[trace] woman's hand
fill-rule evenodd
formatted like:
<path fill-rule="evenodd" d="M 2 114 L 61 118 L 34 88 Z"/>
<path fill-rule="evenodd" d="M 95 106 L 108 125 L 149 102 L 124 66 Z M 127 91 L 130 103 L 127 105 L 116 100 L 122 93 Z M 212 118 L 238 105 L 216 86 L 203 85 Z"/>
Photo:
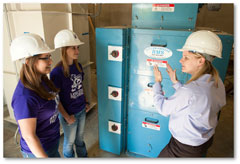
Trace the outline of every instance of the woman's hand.
<path fill-rule="evenodd" d="M 69 118 L 68 116 L 66 120 L 66 117 L 65 119 L 70 126 L 72 124 L 76 121 L 74 115 L 69 115 Z"/>
<path fill-rule="evenodd" d="M 62 104 L 63 103 L 59 102 L 59 106 L 58 107 L 59 111 L 62 115 L 66 121 L 69 125 L 73 124 L 75 122 L 75 118 L 74 115 L 69 115 L 66 111 L 62 105 Z"/>
<path fill-rule="evenodd" d="M 171 80 L 174 84 L 178 82 L 177 78 L 176 77 L 176 68 L 174 71 L 168 63 L 167 64 L 167 69 L 166 70 Z"/>
<path fill-rule="evenodd" d="M 162 80 L 162 76 L 160 71 L 159 70 L 157 65 L 154 66 L 154 71 L 155 81 L 157 82 L 161 82 Z"/>

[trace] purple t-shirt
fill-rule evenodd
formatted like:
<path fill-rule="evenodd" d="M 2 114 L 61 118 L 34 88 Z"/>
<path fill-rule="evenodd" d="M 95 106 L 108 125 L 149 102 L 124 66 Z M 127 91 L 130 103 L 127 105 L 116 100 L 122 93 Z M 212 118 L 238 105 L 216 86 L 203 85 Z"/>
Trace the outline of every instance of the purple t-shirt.
<path fill-rule="evenodd" d="M 30 118 L 36 118 L 37 120 L 36 130 L 36 134 L 40 140 L 42 146 L 45 151 L 48 151 L 53 145 L 57 143 L 60 137 L 60 126 L 58 116 L 58 105 L 59 99 L 58 94 L 55 99 L 56 100 L 47 100 L 43 99 L 39 96 L 33 91 L 25 87 L 24 86 L 20 80 L 19 80 L 12 99 L 12 106 L 13 108 L 16 121 L 23 119 Z M 25 140 L 23 139 L 21 131 L 19 130 L 21 138 L 20 141 L 21 148 L 23 152 L 31 153 L 31 151 L 28 146 Z M 42 84 L 43 85 L 47 88 L 47 87 L 43 81 Z"/>
<path fill-rule="evenodd" d="M 73 64 L 69 66 L 70 76 L 66 78 L 63 73 L 63 67 L 61 66 L 55 67 L 50 74 L 50 78 L 54 83 L 56 87 L 60 89 L 60 94 L 59 92 L 60 100 L 60 101 L 68 114 L 75 114 L 79 112 L 85 108 L 86 104 L 85 95 L 84 97 L 83 88 L 83 78 L 84 74 L 83 72 L 79 72 L 75 64 Z M 79 65 L 82 70 L 82 67 L 80 63 L 79 64 Z"/>

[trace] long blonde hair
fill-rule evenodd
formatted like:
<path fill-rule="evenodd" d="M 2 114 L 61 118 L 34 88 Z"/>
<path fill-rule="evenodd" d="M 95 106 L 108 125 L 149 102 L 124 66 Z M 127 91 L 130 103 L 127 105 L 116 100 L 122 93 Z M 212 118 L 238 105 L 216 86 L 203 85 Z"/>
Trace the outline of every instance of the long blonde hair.
<path fill-rule="evenodd" d="M 37 71 L 36 64 L 37 59 L 38 61 L 38 56 L 34 56 L 27 59 L 28 60 L 28 64 L 23 64 L 23 65 L 20 72 L 20 79 L 24 86 L 29 89 L 33 91 L 39 96 L 44 99 L 51 100 L 55 98 L 55 95 L 51 93 L 42 85 L 41 86 L 41 82 L 39 78 L 39 72 Z M 41 80 L 45 82 L 47 86 L 48 87 L 54 92 L 59 92 L 59 89 L 56 88 L 54 84 L 47 76 L 48 75 L 42 75 L 41 78 Z"/>
<path fill-rule="evenodd" d="M 61 57 L 61 61 L 54 67 L 63 66 L 63 73 L 65 77 L 69 77 L 70 76 L 68 63 L 67 62 L 67 52 L 66 52 L 69 47 L 62 47 L 61 50 L 61 55 L 62 53 Z M 78 64 L 78 60 L 76 59 L 74 59 L 73 62 L 77 68 L 79 72 L 82 72 L 82 70 Z"/>
<path fill-rule="evenodd" d="M 214 80 L 214 84 L 217 88 L 218 87 L 219 75 L 218 71 L 216 69 L 212 64 L 210 61 L 206 60 L 205 61 L 204 66 L 194 75 L 187 81 L 187 84 L 191 82 L 196 80 L 204 74 L 210 74 L 211 76 L 208 80 L 208 82 L 211 81 L 212 77 Z M 198 58 L 205 57 L 199 53 L 191 53 L 197 58 Z"/>

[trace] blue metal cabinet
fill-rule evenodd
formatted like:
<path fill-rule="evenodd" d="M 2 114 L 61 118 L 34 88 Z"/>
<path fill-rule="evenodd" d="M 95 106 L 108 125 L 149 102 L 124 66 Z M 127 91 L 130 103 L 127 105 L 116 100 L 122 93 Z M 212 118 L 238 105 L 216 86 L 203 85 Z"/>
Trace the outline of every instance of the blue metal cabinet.
<path fill-rule="evenodd" d="M 184 83 L 189 79 L 189 75 L 181 72 L 181 65 L 179 61 L 182 57 L 181 53 L 176 50 L 182 47 L 186 39 L 192 32 L 186 31 L 179 31 L 161 30 L 139 29 L 132 29 L 131 32 L 130 57 L 129 71 L 131 76 L 129 78 L 129 92 L 128 107 L 151 112 L 157 112 L 153 104 L 152 94 L 151 88 L 154 83 L 153 66 L 155 64 L 158 62 L 166 62 L 170 64 L 172 68 L 177 70 L 177 76 L 180 81 Z M 167 97 L 171 96 L 175 91 L 172 87 L 172 83 L 166 71 L 166 65 L 162 64 L 159 68 L 162 74 L 163 79 L 162 84 L 165 95 Z M 150 54 L 145 51 L 151 49 Z M 168 53 L 164 55 L 164 51 L 168 51 Z M 148 61 L 155 61 L 149 64 Z M 169 56 L 169 51 L 171 53 Z"/>
<path fill-rule="evenodd" d="M 159 68 L 162 73 L 163 78 L 162 85 L 164 93 L 166 97 L 173 95 L 175 91 L 172 87 L 172 83 L 166 71 L 166 62 L 170 64 L 175 69 L 177 69 L 177 76 L 180 81 L 184 83 L 189 79 L 189 75 L 181 72 L 181 65 L 178 61 L 182 58 L 181 52 L 175 51 L 184 45 L 186 38 L 192 33 L 188 31 L 158 30 L 148 29 L 132 29 L 131 32 L 130 51 L 129 68 L 130 75 L 129 78 L 128 107 L 127 148 L 127 152 L 131 154 L 135 154 L 138 156 L 157 157 L 162 149 L 166 146 L 170 139 L 171 135 L 168 129 L 168 122 L 169 118 L 158 114 L 156 109 L 153 104 L 153 95 L 152 86 L 155 81 L 153 71 L 153 65 L 160 63 Z"/>
<path fill-rule="evenodd" d="M 97 72 L 98 103 L 99 135 L 99 140 L 100 148 L 107 151 L 117 154 L 121 153 L 125 146 L 125 133 L 124 135 L 126 124 L 125 126 L 124 120 L 126 113 L 126 97 L 125 97 L 127 77 L 126 71 L 127 57 L 128 53 L 126 48 L 127 44 L 128 29 L 100 28 L 96 28 L 96 50 Z"/>
<path fill-rule="evenodd" d="M 168 122 L 169 118 L 158 114 L 153 104 L 153 98 L 152 85 L 154 84 L 153 65 L 157 63 L 162 73 L 163 79 L 162 84 L 164 93 L 167 98 L 176 92 L 172 87 L 172 83 L 168 76 L 165 69 L 164 62 L 168 62 L 174 69 L 177 69 L 177 77 L 184 84 L 191 76 L 181 72 L 181 65 L 178 61 L 182 58 L 181 52 L 175 51 L 184 45 L 186 39 L 191 33 L 191 31 L 181 30 L 167 30 L 112 28 L 96 28 L 96 46 L 97 68 L 98 105 L 99 123 L 99 143 L 101 149 L 117 154 L 125 151 L 129 154 L 136 156 L 152 157 L 156 157 L 168 142 L 171 136 L 168 127 Z M 224 80 L 226 73 L 234 38 L 230 35 L 218 34 L 222 41 L 223 45 L 223 59 L 215 59 L 213 63 L 219 72 L 221 78 Z M 115 98 L 115 91 L 120 99 Z M 117 59 L 121 56 L 121 60 Z"/>
<path fill-rule="evenodd" d="M 199 5 L 195 3 L 189 4 L 183 4 L 185 3 L 179 4 L 149 4 L 145 3 L 147 4 L 133 4 L 132 7 L 132 26 L 138 28 L 147 28 L 168 29 L 173 29 L 177 30 L 182 29 L 194 29 L 195 27 L 197 16 L 198 6 Z"/>

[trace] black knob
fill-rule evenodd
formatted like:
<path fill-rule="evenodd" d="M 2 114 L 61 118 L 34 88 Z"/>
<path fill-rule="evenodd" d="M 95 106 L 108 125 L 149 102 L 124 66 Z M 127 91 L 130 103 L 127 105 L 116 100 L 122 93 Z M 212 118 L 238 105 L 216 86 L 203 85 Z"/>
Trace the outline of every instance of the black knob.
<path fill-rule="evenodd" d="M 117 127 L 114 123 L 114 125 L 111 126 L 113 127 L 111 127 L 113 131 L 117 131 L 118 129 L 118 125 Z"/>
<path fill-rule="evenodd" d="M 115 50 L 111 52 L 111 55 L 115 58 L 117 58 L 119 56 L 119 52 L 116 50 Z"/>
<path fill-rule="evenodd" d="M 116 91 L 112 91 L 111 95 L 114 97 L 117 97 L 118 96 L 118 92 Z"/>

